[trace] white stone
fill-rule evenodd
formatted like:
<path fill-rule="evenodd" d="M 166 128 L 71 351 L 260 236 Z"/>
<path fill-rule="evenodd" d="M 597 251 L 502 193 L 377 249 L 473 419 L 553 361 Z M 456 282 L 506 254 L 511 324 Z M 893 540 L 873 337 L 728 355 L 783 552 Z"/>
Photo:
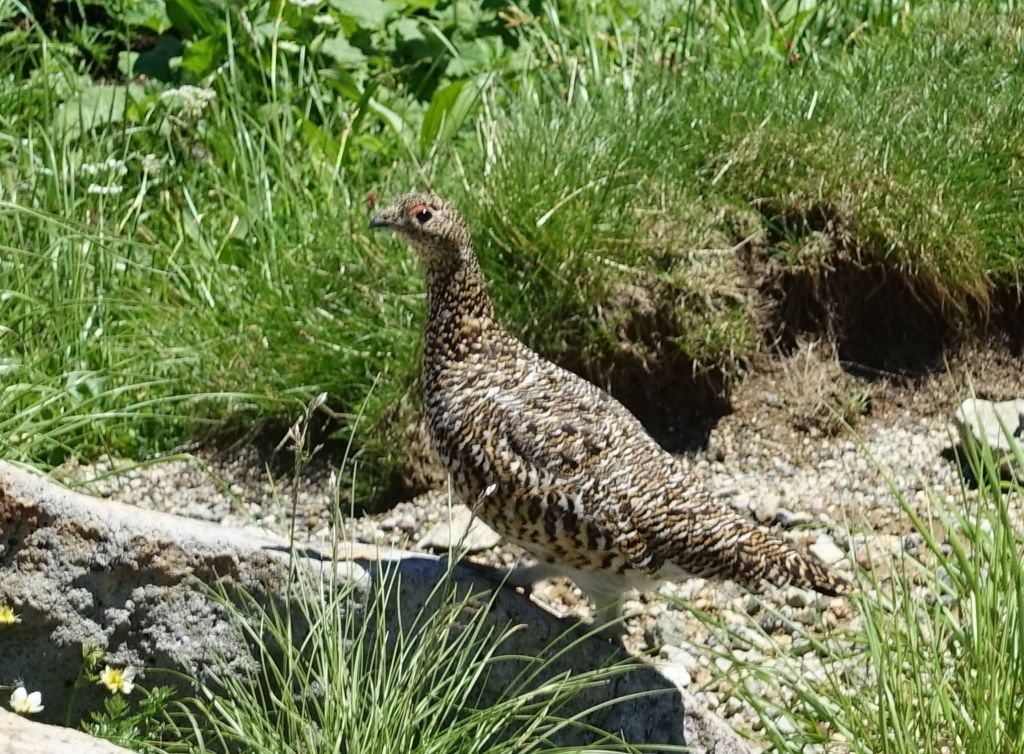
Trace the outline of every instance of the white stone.
<path fill-rule="evenodd" d="M 968 437 L 977 442 L 985 442 L 991 449 L 1006 452 L 1012 450 L 1007 433 L 1019 444 L 1024 430 L 1024 399 L 996 402 L 972 398 L 963 401 L 956 411 L 954 418 L 962 439 L 966 441 Z"/>
<path fill-rule="evenodd" d="M 995 402 L 971 398 L 961 403 L 954 415 L 954 421 L 963 444 L 981 444 L 990 448 L 1003 474 L 1008 477 L 1016 476 L 1018 480 L 1024 482 L 1024 468 L 1019 467 L 1015 454 L 1020 452 L 1024 437 L 1024 399 Z"/>
<path fill-rule="evenodd" d="M 796 728 L 792 719 L 786 715 L 781 715 L 775 719 L 774 724 L 779 732 L 784 735 L 791 735 L 796 732 Z"/>
<path fill-rule="evenodd" d="M 754 511 L 755 518 L 759 523 L 766 524 L 770 523 L 775 520 L 777 514 L 780 506 L 778 495 L 765 495 L 757 504 Z"/>
<path fill-rule="evenodd" d="M 476 517 L 465 505 L 452 506 L 450 518 L 446 518 L 434 526 L 417 543 L 417 547 L 439 551 L 454 549 L 472 553 L 493 548 L 501 542 L 501 536 Z"/>
<path fill-rule="evenodd" d="M 843 559 L 845 554 L 832 540 L 828 535 L 820 535 L 814 544 L 809 547 L 809 552 L 826 565 L 831 566 Z"/>

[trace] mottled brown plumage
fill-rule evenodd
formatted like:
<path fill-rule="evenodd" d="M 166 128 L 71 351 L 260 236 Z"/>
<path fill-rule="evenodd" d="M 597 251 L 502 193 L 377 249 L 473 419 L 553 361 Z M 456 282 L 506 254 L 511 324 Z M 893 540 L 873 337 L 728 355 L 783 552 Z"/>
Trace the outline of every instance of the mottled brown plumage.
<path fill-rule="evenodd" d="M 545 360 L 498 325 L 465 221 L 448 202 L 429 194 L 407 194 L 372 219 L 371 227 L 387 227 L 403 236 L 418 252 L 425 267 L 428 303 L 422 373 L 426 417 L 433 442 L 459 496 L 499 533 L 572 577 L 601 606 L 614 604 L 626 589 L 689 576 L 727 577 L 752 585 L 765 580 L 777 585 L 793 584 L 831 595 L 848 591 L 848 582 L 742 517 L 712 501 L 702 483 L 650 437 L 638 421 L 621 404 L 599 388 Z"/>

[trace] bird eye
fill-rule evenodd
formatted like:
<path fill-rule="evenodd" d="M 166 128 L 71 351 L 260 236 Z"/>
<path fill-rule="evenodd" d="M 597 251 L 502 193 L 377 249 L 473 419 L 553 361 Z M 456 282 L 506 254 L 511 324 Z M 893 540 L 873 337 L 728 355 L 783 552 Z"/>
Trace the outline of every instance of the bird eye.
<path fill-rule="evenodd" d="M 421 224 L 424 224 L 432 218 L 432 213 L 429 209 L 424 207 L 418 210 L 415 215 L 416 220 Z"/>

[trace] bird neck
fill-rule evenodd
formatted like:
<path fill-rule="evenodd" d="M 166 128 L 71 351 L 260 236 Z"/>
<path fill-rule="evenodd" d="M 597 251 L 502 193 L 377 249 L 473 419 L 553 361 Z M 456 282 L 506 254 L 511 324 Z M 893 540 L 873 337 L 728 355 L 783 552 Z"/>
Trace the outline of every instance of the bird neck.
<path fill-rule="evenodd" d="M 494 310 L 486 289 L 486 284 L 476 256 L 471 247 L 459 248 L 457 253 L 447 254 L 430 262 L 426 269 L 428 309 L 428 328 L 441 325 L 457 326 L 461 320 L 474 320 L 482 322 L 493 322 Z"/>
<path fill-rule="evenodd" d="M 486 291 L 486 284 L 472 249 L 463 249 L 457 256 L 452 254 L 448 263 L 429 266 L 427 274 L 428 311 L 423 346 L 423 380 L 428 393 L 436 385 L 449 365 L 466 360 L 500 336 L 501 330 L 494 320 L 494 310 Z"/>

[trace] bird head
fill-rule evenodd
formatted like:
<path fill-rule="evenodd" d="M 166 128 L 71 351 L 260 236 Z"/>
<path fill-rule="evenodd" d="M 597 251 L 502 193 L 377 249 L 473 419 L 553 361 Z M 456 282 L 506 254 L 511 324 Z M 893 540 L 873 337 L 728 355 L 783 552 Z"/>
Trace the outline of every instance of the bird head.
<path fill-rule="evenodd" d="M 438 196 L 425 193 L 409 193 L 402 196 L 375 216 L 370 222 L 370 228 L 387 228 L 404 237 L 420 254 L 428 264 L 458 255 L 462 251 L 470 247 L 470 236 L 467 224 L 451 204 Z"/>

